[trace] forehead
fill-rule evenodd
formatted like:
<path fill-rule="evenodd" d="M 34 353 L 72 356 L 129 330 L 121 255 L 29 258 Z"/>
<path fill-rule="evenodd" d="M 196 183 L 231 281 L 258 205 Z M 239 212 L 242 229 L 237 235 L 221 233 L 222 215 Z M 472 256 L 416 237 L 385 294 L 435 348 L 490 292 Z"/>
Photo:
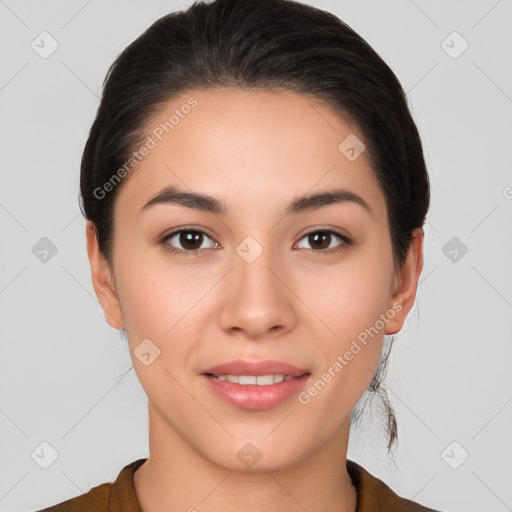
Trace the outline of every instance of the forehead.
<path fill-rule="evenodd" d="M 142 142 L 148 149 L 128 176 L 116 202 L 116 209 L 140 210 L 152 195 L 169 185 L 215 197 L 239 212 L 244 209 L 262 208 L 263 204 L 280 208 L 290 203 L 290 198 L 331 188 L 344 188 L 364 197 L 378 216 L 385 213 L 384 199 L 364 151 L 355 159 L 348 158 L 345 150 L 357 140 L 364 144 L 364 137 L 355 124 L 312 97 L 285 90 L 278 92 L 225 87 L 206 90 L 191 90 L 174 98 L 147 124 Z"/>

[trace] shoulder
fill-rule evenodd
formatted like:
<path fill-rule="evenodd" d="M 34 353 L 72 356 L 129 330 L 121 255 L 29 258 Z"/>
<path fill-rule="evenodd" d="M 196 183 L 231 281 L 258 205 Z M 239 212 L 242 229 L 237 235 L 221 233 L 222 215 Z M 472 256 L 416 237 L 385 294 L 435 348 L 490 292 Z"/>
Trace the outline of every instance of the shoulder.
<path fill-rule="evenodd" d="M 96 510 L 99 512 L 104 512 L 109 511 L 109 504 L 113 483 L 104 483 L 92 488 L 86 493 L 64 501 L 55 505 L 43 509 L 37 512 L 83 512 Z"/>
<path fill-rule="evenodd" d="M 137 499 L 133 482 L 133 476 L 135 472 L 143 463 L 147 459 L 138 459 L 125 466 L 120 472 L 113 483 L 103 483 L 92 488 L 87 492 L 54 505 L 37 511 L 38 512 L 117 512 L 121 510 L 128 512 L 141 512 L 140 506 Z"/>
<path fill-rule="evenodd" d="M 358 507 L 356 512 L 368 512 L 376 510 L 383 512 L 440 512 L 405 498 L 399 496 L 386 484 L 381 480 L 375 477 L 364 468 L 352 460 L 347 459 L 347 470 L 357 490 Z"/>

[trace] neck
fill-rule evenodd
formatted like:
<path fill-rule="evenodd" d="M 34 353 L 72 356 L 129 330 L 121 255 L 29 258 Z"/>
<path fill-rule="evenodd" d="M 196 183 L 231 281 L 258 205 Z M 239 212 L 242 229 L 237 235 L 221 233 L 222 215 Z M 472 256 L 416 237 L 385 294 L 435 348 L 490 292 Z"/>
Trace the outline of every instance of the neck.
<path fill-rule="evenodd" d="M 134 479 L 135 489 L 143 512 L 162 512 L 170 510 L 181 510 L 189 512 L 207 512 L 212 511 L 235 512 L 241 509 L 248 512 L 279 512 L 291 510 L 306 510 L 310 512 L 355 512 L 357 503 L 357 494 L 346 468 L 346 460 L 350 423 L 311 455 L 286 467 L 268 471 L 234 471 L 217 465 L 193 448 L 150 407 L 149 422 L 150 454 L 146 462 L 135 472 Z"/>

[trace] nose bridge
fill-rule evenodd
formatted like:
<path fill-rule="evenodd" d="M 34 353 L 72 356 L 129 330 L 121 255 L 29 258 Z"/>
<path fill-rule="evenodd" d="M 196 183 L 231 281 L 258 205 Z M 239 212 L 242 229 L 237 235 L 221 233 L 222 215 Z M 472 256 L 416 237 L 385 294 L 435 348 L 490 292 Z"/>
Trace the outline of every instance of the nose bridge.
<path fill-rule="evenodd" d="M 263 241 L 260 243 L 254 236 L 249 235 L 236 247 L 237 259 L 235 259 L 235 270 L 239 286 L 243 289 L 250 289 L 254 293 L 261 294 L 259 293 L 269 294 L 273 298 L 279 291 L 279 282 L 274 275 L 275 267 L 279 266 L 276 262 L 275 254 L 270 243 L 270 236 L 265 237 L 261 234 L 258 238 Z"/>
<path fill-rule="evenodd" d="M 270 245 L 270 236 L 261 235 L 260 240 L 265 240 L 262 244 L 253 236 L 246 236 L 235 249 L 234 267 L 231 273 L 227 290 L 228 298 L 224 305 L 221 320 L 225 329 L 236 328 L 245 330 L 247 334 L 253 336 L 260 335 L 268 330 L 278 326 L 289 328 L 293 317 L 293 309 L 287 289 L 279 276 L 281 267 L 277 261 L 277 256 Z"/>

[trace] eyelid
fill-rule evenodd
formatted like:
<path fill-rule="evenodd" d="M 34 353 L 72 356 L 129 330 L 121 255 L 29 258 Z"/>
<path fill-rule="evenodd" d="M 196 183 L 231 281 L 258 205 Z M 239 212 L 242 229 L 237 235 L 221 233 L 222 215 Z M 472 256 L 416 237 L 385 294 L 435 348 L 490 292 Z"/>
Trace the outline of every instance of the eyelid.
<path fill-rule="evenodd" d="M 192 226 L 181 226 L 163 234 L 157 237 L 157 240 L 161 241 L 161 240 L 170 238 L 175 235 L 184 231 L 191 231 L 201 233 L 213 240 L 214 237 L 207 232 L 204 228 L 200 228 Z"/>
<path fill-rule="evenodd" d="M 300 239 L 309 234 L 321 231 L 331 232 L 340 236 L 344 237 L 348 240 L 352 241 L 351 235 L 341 228 L 336 227 L 332 226 L 313 226 L 301 235 Z M 211 239 L 215 238 L 204 228 L 201 228 L 190 225 L 186 225 L 174 229 L 169 232 L 159 236 L 157 239 L 161 240 L 165 238 L 169 238 L 174 235 L 182 231 L 193 231 L 198 232 L 204 234 Z"/>
<path fill-rule="evenodd" d="M 315 226 L 303 233 L 300 239 L 310 234 L 318 232 L 329 232 L 348 240 L 348 241 L 352 242 L 352 236 L 347 233 L 346 231 L 341 228 L 336 227 L 332 226 Z"/>

